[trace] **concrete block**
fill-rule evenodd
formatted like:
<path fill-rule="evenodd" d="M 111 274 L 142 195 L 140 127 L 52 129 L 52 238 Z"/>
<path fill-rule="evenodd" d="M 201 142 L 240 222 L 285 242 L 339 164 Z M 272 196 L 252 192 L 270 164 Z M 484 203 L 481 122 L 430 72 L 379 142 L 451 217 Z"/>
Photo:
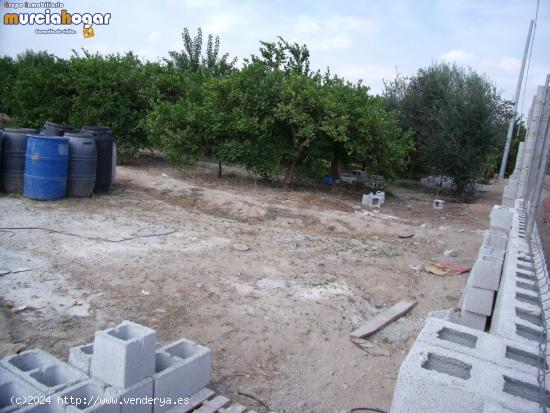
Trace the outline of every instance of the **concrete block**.
<path fill-rule="evenodd" d="M 482 246 L 491 248 L 495 250 L 505 251 L 507 247 L 508 237 L 504 233 L 490 229 L 486 233 L 482 242 Z"/>
<path fill-rule="evenodd" d="M 505 232 L 509 232 L 511 228 L 512 224 L 513 216 L 513 210 L 507 207 L 504 207 L 499 205 L 495 205 L 492 209 L 490 216 L 490 228 L 500 230 Z"/>
<path fill-rule="evenodd" d="M 16 355 L 6 357 L 2 362 L 3 366 L 37 389 L 42 393 L 47 395 L 55 393 L 76 383 L 88 379 L 87 375 L 75 368 L 42 350 L 37 349 L 35 350 L 29 350 Z"/>
<path fill-rule="evenodd" d="M 503 263 L 503 260 L 497 257 L 485 255 L 479 255 L 471 271 L 469 278 L 472 286 L 487 290 L 498 291 Z"/>
<path fill-rule="evenodd" d="M 381 191 L 377 191 L 375 195 L 380 201 L 380 205 L 383 205 L 385 202 L 385 192 Z"/>
<path fill-rule="evenodd" d="M 91 364 L 91 376 L 111 385 L 123 389 L 131 386 L 154 374 L 155 366 L 156 332 L 150 328 L 128 321 L 124 321 L 116 327 L 102 331 L 96 331 Z"/>
<path fill-rule="evenodd" d="M 469 311 L 462 309 L 458 318 L 457 322 L 463 325 L 477 330 L 484 331 L 486 327 L 488 317 L 484 315 L 473 313 Z"/>
<path fill-rule="evenodd" d="M 539 393 L 536 376 L 479 360 L 470 356 L 420 342 L 415 342 L 400 369 L 396 385 L 391 409 L 391 413 L 442 412 L 450 413 L 481 412 L 486 402 L 496 402 L 508 409 L 529 413 L 540 412 L 539 401 L 541 397 Z M 542 396 L 546 397 L 549 391 L 545 391 Z"/>
<path fill-rule="evenodd" d="M 23 408 L 29 400 L 29 398 L 37 398 L 44 397 L 44 394 L 19 377 L 0 365 L 0 412 L 11 412 Z"/>
<path fill-rule="evenodd" d="M 369 207 L 379 207 L 381 206 L 383 202 L 379 196 L 372 193 L 368 193 L 370 194 L 363 194 L 362 203 L 362 205 L 365 205 Z"/>
<path fill-rule="evenodd" d="M 445 201 L 439 199 L 435 199 L 433 202 L 433 208 L 439 210 L 443 209 L 444 207 Z"/>
<path fill-rule="evenodd" d="M 116 400 L 108 398 L 105 393 L 105 388 L 104 384 L 93 380 L 89 380 L 71 387 L 59 393 L 58 398 L 59 404 L 64 405 L 66 413 L 79 413 L 83 412 L 90 413 L 120 413 L 120 406 Z"/>
<path fill-rule="evenodd" d="M 548 367 L 547 361 L 539 355 L 539 347 L 535 343 L 527 345 L 509 340 L 503 337 L 487 333 L 448 321 L 439 319 L 428 319 L 417 337 L 417 341 L 444 348 L 458 353 L 462 353 L 485 362 L 499 365 L 517 371 L 522 371 L 527 374 L 536 375 L 539 367 L 544 369 Z"/>
<path fill-rule="evenodd" d="M 154 393 L 154 385 L 152 377 L 148 377 L 140 382 L 131 386 L 126 389 L 121 389 L 114 387 L 107 387 L 105 391 L 105 398 L 116 399 L 119 403 L 121 413 L 151 413 L 153 408 L 153 403 L 148 403 L 152 400 Z M 131 399 L 136 399 L 136 403 L 129 403 Z"/>
<path fill-rule="evenodd" d="M 474 313 L 487 316 L 491 316 L 493 307 L 493 303 L 495 294 L 494 291 L 487 290 L 479 288 L 472 286 L 466 286 L 463 299 L 461 310 L 466 310 L 472 313 Z"/>
<path fill-rule="evenodd" d="M 156 354 L 156 365 L 154 379 L 154 397 L 167 398 L 188 397 L 207 386 L 211 379 L 211 351 L 205 347 L 188 340 L 182 339 L 165 346 L 158 350 Z M 164 406 L 155 405 L 153 409 L 155 413 L 166 411 L 169 406 Z"/>
<path fill-rule="evenodd" d="M 69 353 L 69 363 L 73 366 L 84 372 L 90 376 L 91 370 L 91 363 L 93 352 L 93 343 L 89 343 L 83 345 L 70 348 Z"/>

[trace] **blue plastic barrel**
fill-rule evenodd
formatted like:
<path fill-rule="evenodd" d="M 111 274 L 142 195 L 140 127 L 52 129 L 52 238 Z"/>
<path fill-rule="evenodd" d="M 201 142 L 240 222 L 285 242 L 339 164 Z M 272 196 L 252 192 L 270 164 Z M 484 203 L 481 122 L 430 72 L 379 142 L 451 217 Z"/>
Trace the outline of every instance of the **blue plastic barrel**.
<path fill-rule="evenodd" d="M 39 200 L 53 200 L 62 199 L 65 195 L 66 191 L 69 160 L 69 144 L 67 138 L 59 137 L 32 135 L 28 135 L 26 150 L 24 185 L 24 196 L 28 198 Z"/>

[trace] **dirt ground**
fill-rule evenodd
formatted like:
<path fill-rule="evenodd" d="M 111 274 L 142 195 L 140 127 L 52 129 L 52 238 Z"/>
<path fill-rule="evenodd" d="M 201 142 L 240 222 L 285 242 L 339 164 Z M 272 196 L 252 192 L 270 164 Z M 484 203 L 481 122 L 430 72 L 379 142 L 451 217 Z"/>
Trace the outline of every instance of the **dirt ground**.
<path fill-rule="evenodd" d="M 57 202 L 37 202 L 17 196 L 0 195 L 0 227 L 44 227 L 89 238 L 37 230 L 1 230 L 0 235 L 0 267 L 13 271 L 0 277 L 0 295 L 12 310 L 4 308 L 0 319 L 0 353 L 40 347 L 66 359 L 69 347 L 93 340 L 93 332 L 129 319 L 155 328 L 161 344 L 184 336 L 210 347 L 214 356 L 212 389 L 261 412 L 266 410 L 252 400 L 236 394 L 240 391 L 252 394 L 278 412 L 342 412 L 361 405 L 389 410 L 399 367 L 429 312 L 456 306 L 468 275 L 440 277 L 410 267 L 444 261 L 471 267 L 479 247 L 492 205 L 499 202 L 501 187 L 469 204 L 448 203 L 442 212 L 432 209 L 433 194 L 419 189 L 392 188 L 393 195 L 380 210 L 362 210 L 359 192 L 299 189 L 289 192 L 248 178 L 230 167 L 222 179 L 217 178 L 214 164 L 202 163 L 191 171 L 180 172 L 155 159 L 144 160 L 138 165 L 118 167 L 116 183 L 112 192 L 88 199 L 67 199 Z M 369 338 L 369 354 L 350 343 L 349 333 L 367 319 L 400 300 L 417 299 L 419 304 L 406 316 Z M 458 249 L 458 257 L 443 257 L 444 249 Z M 134 236 L 170 233 L 115 242 Z"/>

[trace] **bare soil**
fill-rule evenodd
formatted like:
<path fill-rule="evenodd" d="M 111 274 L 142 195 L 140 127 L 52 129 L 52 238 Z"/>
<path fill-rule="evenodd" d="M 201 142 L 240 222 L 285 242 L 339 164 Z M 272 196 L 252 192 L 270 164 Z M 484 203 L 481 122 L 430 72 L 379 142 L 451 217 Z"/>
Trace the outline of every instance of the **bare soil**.
<path fill-rule="evenodd" d="M 360 191 L 299 188 L 291 192 L 254 180 L 236 168 L 225 169 L 226 177 L 216 178 L 216 164 L 203 163 L 184 173 L 147 157 L 137 165 L 118 167 L 116 184 L 111 192 L 88 199 L 67 199 L 57 202 L 40 202 L 3 194 L 0 199 L 0 227 L 42 227 L 98 239 L 89 239 L 41 230 L 1 230 L 0 235 L 0 268 L 22 271 L 0 276 L 0 294 L 7 305 L 0 314 L 0 353 L 39 347 L 66 359 L 69 347 L 92 341 L 94 332 L 128 319 L 153 327 L 161 343 L 185 337 L 208 346 L 214 353 L 212 389 L 261 412 L 262 406 L 237 394 L 238 390 L 254 395 L 279 412 L 339 412 L 363 405 L 389 410 L 399 366 L 430 311 L 455 307 L 468 275 L 439 277 L 423 271 L 418 273 L 410 267 L 441 261 L 471 267 L 476 256 L 492 205 L 498 203 L 501 187 L 469 204 L 448 203 L 442 212 L 432 209 L 433 193 L 416 188 L 391 187 L 393 195 L 380 210 L 362 210 Z M 407 315 L 369 338 L 369 354 L 350 343 L 349 333 L 367 319 L 404 298 L 417 299 L 419 304 Z M 175 231 L 171 234 L 111 242 L 138 235 L 151 235 Z M 444 249 L 458 249 L 458 257 L 443 257 Z"/>

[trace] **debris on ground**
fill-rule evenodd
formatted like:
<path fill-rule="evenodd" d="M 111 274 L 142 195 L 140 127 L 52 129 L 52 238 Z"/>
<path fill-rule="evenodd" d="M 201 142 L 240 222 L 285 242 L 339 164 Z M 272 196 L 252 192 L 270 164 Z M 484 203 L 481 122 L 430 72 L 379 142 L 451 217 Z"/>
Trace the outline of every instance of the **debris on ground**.
<path fill-rule="evenodd" d="M 455 249 L 448 249 L 450 250 L 445 250 L 443 254 L 446 257 L 457 257 L 458 255 L 458 251 Z"/>
<path fill-rule="evenodd" d="M 387 350 L 379 350 L 375 351 L 371 349 L 374 346 L 369 341 L 359 338 L 351 338 L 351 342 L 370 356 L 375 357 L 390 357 L 391 353 Z"/>
<path fill-rule="evenodd" d="M 384 312 L 378 314 L 350 334 L 351 339 L 362 338 L 371 335 L 402 316 L 415 306 L 417 302 L 415 301 L 402 300 Z"/>
<path fill-rule="evenodd" d="M 411 265 L 409 268 L 417 273 L 417 274 L 421 272 L 423 268 L 422 264 L 419 264 L 415 265 Z"/>
<path fill-rule="evenodd" d="M 463 274 L 469 272 L 471 268 L 455 266 L 455 265 L 448 263 L 436 263 L 430 264 L 425 266 L 424 270 L 435 275 L 441 276 L 445 276 Z"/>
<path fill-rule="evenodd" d="M 236 243 L 231 246 L 236 250 L 241 251 L 248 251 L 249 249 L 249 247 L 245 244 Z"/>

